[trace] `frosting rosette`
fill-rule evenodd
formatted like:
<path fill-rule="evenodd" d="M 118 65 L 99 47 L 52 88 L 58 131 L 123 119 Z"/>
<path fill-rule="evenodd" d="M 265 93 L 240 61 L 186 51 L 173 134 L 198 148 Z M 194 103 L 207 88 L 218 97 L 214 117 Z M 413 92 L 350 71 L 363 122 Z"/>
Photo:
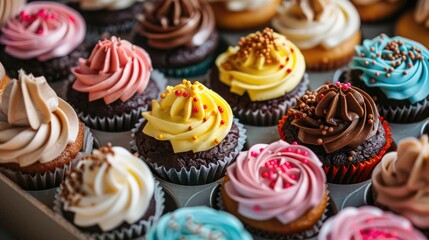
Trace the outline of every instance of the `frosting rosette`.
<path fill-rule="evenodd" d="M 226 8 L 231 11 L 236 12 L 240 11 L 253 10 L 257 9 L 273 1 L 274 0 L 206 0 L 209 2 L 223 2 Z"/>
<path fill-rule="evenodd" d="M 69 2 L 74 2 L 79 3 L 79 7 L 84 10 L 94 11 L 95 10 L 111 10 L 111 11 L 124 9 L 129 7 L 138 2 L 141 2 L 145 0 L 119 0 L 121 1 L 115 0 L 69 0 Z"/>
<path fill-rule="evenodd" d="M 208 3 L 196 0 L 167 1 L 160 0 L 153 2 L 148 1 L 144 3 L 144 12 L 137 17 L 140 24 L 138 29 L 140 34 L 146 38 L 149 46 L 154 48 L 163 49 L 172 49 L 184 46 L 189 48 L 199 46 L 206 42 L 211 34 L 215 31 L 215 23 L 214 14 Z"/>
<path fill-rule="evenodd" d="M 424 0 L 419 0 L 415 9 L 414 16 L 415 21 L 423 25 L 427 28 L 429 28 L 429 2 Z"/>
<path fill-rule="evenodd" d="M 372 177 L 372 182 L 376 195 L 375 199 L 377 204 L 387 207 L 391 210 L 407 218 L 416 226 L 420 228 L 429 228 L 429 201 L 428 186 L 429 178 L 427 174 L 429 168 L 427 163 L 429 160 L 429 143 L 427 135 L 422 135 L 420 139 L 412 138 L 407 138 L 400 141 L 397 151 L 386 154 L 374 170 Z"/>
<path fill-rule="evenodd" d="M 353 5 L 347 0 L 294 0 L 285 2 L 278 10 L 277 16 L 272 20 L 272 24 L 275 29 L 284 35 L 301 49 L 308 49 L 320 46 L 326 49 L 330 49 L 336 47 L 346 40 L 352 37 L 360 28 L 359 14 Z"/>
<path fill-rule="evenodd" d="M 266 220 L 274 218 L 285 224 L 293 222 L 321 203 L 326 193 L 326 177 L 322 168 L 322 164 L 315 154 L 306 147 L 294 144 L 290 145 L 286 141 L 281 140 L 270 144 L 257 144 L 253 146 L 247 151 L 240 153 L 236 160 L 236 162 L 227 169 L 227 175 L 230 180 L 223 186 L 229 197 L 238 203 L 238 212 L 245 217 L 255 220 Z"/>
<path fill-rule="evenodd" d="M 276 33 L 271 29 L 267 28 L 262 31 L 250 34 L 246 37 L 240 39 L 237 47 L 231 47 L 225 52 L 218 56 L 216 60 L 216 65 L 220 73 L 219 80 L 229 86 L 231 92 L 240 95 L 240 96 L 247 92 L 251 101 L 264 101 L 280 97 L 294 89 L 300 82 L 304 76 L 305 70 L 305 60 L 299 49 L 282 35 Z"/>
<path fill-rule="evenodd" d="M 3 26 L 8 20 L 12 18 L 18 13 L 19 9 L 25 5 L 26 1 L 27 0 L 3 0 L 0 6 L 0 26 Z"/>
<path fill-rule="evenodd" d="M 221 142 L 230 131 L 233 121 L 233 116 L 232 111 L 227 102 L 216 93 L 206 87 L 197 81 L 192 84 L 190 81 L 183 80 L 182 84 L 179 84 L 174 87 L 168 86 L 165 93 L 161 94 L 162 101 L 152 100 L 152 111 L 142 113 L 143 117 L 148 121 L 143 129 L 143 133 L 156 139 L 162 141 L 170 141 L 173 149 L 174 153 L 185 152 L 189 151 L 198 152 L 209 150 Z"/>
<path fill-rule="evenodd" d="M 297 99 L 297 106 L 291 109 L 295 116 L 291 123 L 299 129 L 297 137 L 301 142 L 306 144 L 323 146 L 326 153 L 334 152 L 346 146 L 354 148 L 360 145 L 365 141 L 376 134 L 379 128 L 380 122 L 378 112 L 374 102 L 370 96 L 359 88 L 354 87 L 349 84 L 343 84 L 338 82 L 335 84 L 325 85 L 314 91 L 309 91 L 302 97 Z"/>
<path fill-rule="evenodd" d="M 61 197 L 64 210 L 74 213 L 73 223 L 81 227 L 88 227 L 97 225 L 104 231 L 109 231 L 119 226 L 123 223 L 133 224 L 142 218 L 149 207 L 152 198 L 154 194 L 155 184 L 153 176 L 149 168 L 138 158 L 122 147 L 112 147 L 109 145 L 106 147 L 102 147 L 98 150 L 94 150 L 92 155 L 86 156 L 68 175 L 62 185 Z"/>
<path fill-rule="evenodd" d="M 40 61 L 43 61 L 64 56 L 70 53 L 83 42 L 85 36 L 86 28 L 84 19 L 74 10 L 62 4 L 53 2 L 33 2 L 24 6 L 21 10 L 20 14 L 6 23 L 2 30 L 2 34 L 0 38 L 0 43 L 6 46 L 4 51 L 8 54 L 19 59 L 29 59 L 36 58 Z"/>
<path fill-rule="evenodd" d="M 408 239 L 423 240 L 428 239 L 416 230 L 408 220 L 402 217 L 389 212 L 385 212 L 377 208 L 368 206 L 358 208 L 350 207 L 344 209 L 337 214 L 326 221 L 321 230 L 318 236 L 318 240 L 329 240 L 340 239 L 345 240 L 360 239 L 364 240 L 377 239 L 385 239 L 408 240 Z"/>
<path fill-rule="evenodd" d="M 73 108 L 67 103 L 58 97 L 53 90 L 47 83 L 45 77 L 35 77 L 32 75 L 26 75 L 24 71 L 20 70 L 18 79 L 11 80 L 4 90 L 0 103 L 0 163 L 17 163 L 21 167 L 25 167 L 37 162 L 46 163 L 55 159 L 63 152 L 67 145 L 75 142 L 77 138 L 79 130 L 79 120 Z"/>
<path fill-rule="evenodd" d="M 91 102 L 102 98 L 107 105 L 118 100 L 124 102 L 131 98 L 136 93 L 143 93 L 148 83 L 152 69 L 151 60 L 146 51 L 139 47 L 135 46 L 128 41 L 119 39 L 115 37 L 111 37 L 111 39 L 98 42 L 88 59 L 79 59 L 79 65 L 71 70 L 76 79 L 73 85 L 73 89 L 79 92 L 87 92 L 90 103 Z"/>
<path fill-rule="evenodd" d="M 429 94 L 429 69 L 427 59 L 429 59 L 429 51 L 422 45 L 414 41 L 398 36 L 391 38 L 383 34 L 371 40 L 364 40 L 362 45 L 356 47 L 357 56 L 354 57 L 349 68 L 362 71 L 361 79 L 367 87 L 378 88 L 385 94 L 388 99 L 397 100 L 408 100 L 413 104 L 425 99 Z"/>
<path fill-rule="evenodd" d="M 146 236 L 146 239 L 151 240 L 174 239 L 216 239 L 220 240 L 235 239 L 249 240 L 252 239 L 251 235 L 245 230 L 241 222 L 236 218 L 230 214 L 222 211 L 217 211 L 207 207 L 190 207 L 186 208 L 181 208 L 171 213 L 165 214 L 151 230 Z"/>

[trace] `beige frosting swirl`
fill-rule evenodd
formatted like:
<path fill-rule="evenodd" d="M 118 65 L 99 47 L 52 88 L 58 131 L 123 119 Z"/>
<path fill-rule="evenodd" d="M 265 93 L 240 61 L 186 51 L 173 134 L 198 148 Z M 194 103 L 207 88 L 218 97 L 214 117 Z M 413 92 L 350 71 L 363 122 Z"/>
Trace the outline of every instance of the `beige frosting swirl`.
<path fill-rule="evenodd" d="M 79 125 L 79 121 L 75 112 L 71 106 L 57 96 L 47 83 L 45 77 L 35 77 L 32 75 L 26 75 L 24 71 L 20 69 L 18 80 L 14 79 L 7 85 L 2 96 L 0 114 L 0 163 L 16 163 L 23 167 L 30 165 L 37 162 L 44 163 L 51 161 L 56 158 L 63 152 L 67 145 L 74 143 L 78 135 Z"/>
<path fill-rule="evenodd" d="M 18 13 L 20 8 L 25 5 L 26 1 L 27 0 L 2 0 L 0 3 L 0 26 L 3 26 L 9 19 L 13 17 Z"/>
<path fill-rule="evenodd" d="M 138 2 L 142 2 L 145 0 L 71 0 L 68 2 L 74 2 L 79 3 L 79 7 L 84 10 L 103 10 L 101 9 L 110 10 L 119 10 L 127 8 Z"/>
<path fill-rule="evenodd" d="M 274 0 L 206 0 L 209 2 L 223 2 L 228 10 L 236 12 L 237 11 L 255 10 L 273 1 Z"/>
<path fill-rule="evenodd" d="M 415 9 L 414 18 L 416 22 L 422 24 L 427 28 L 429 28 L 429 1 L 425 0 L 419 0 Z"/>
<path fill-rule="evenodd" d="M 393 152 L 386 154 L 374 170 L 372 177 L 372 181 L 376 192 L 376 202 L 381 205 L 386 207 L 408 218 L 416 226 L 422 228 L 429 228 L 429 143 L 427 135 L 423 135 L 420 139 L 412 138 L 407 138 L 400 141 L 397 152 Z"/>

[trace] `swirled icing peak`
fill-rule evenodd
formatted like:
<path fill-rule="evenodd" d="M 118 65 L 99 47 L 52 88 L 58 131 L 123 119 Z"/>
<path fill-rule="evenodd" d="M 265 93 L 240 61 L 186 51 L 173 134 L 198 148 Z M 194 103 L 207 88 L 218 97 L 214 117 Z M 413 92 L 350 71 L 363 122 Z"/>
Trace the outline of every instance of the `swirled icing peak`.
<path fill-rule="evenodd" d="M 245 230 L 241 222 L 236 218 L 227 212 L 219 211 L 206 207 L 190 207 L 186 208 L 181 208 L 171 213 L 168 213 L 161 217 L 156 226 L 151 229 L 146 236 L 146 240 L 178 239 L 215 239 L 220 240 L 237 239 L 248 240 L 252 239 L 251 235 Z"/>
<path fill-rule="evenodd" d="M 305 63 L 304 58 L 298 48 L 283 36 L 276 33 L 271 29 L 267 28 L 260 32 L 253 33 L 240 39 L 238 46 L 230 48 L 216 59 L 216 64 L 220 72 L 220 81 L 230 86 L 230 91 L 239 95 L 243 95 L 246 91 L 252 101 L 262 101 L 280 97 L 294 89 L 303 78 L 305 71 Z"/>
<path fill-rule="evenodd" d="M 227 169 L 227 176 L 231 179 L 224 185 L 229 197 L 238 202 L 238 212 L 242 215 L 251 219 L 258 220 L 267 220 L 273 218 L 277 219 L 284 224 L 287 224 L 294 221 L 321 203 L 325 193 L 325 188 L 326 177 L 322 168 L 322 164 L 315 154 L 306 147 L 295 144 L 290 145 L 282 140 L 269 144 L 257 144 L 253 146 L 247 151 L 240 153 L 236 160 L 236 162 Z"/>
<path fill-rule="evenodd" d="M 353 59 L 350 65 L 352 69 L 362 70 L 361 80 L 369 87 L 377 87 L 385 94 L 388 99 L 399 100 L 404 100 L 408 99 L 413 104 L 426 98 L 429 94 L 429 65 L 428 67 L 429 51 L 422 45 L 414 41 L 398 36 L 391 38 L 383 34 L 371 40 L 364 40 L 362 45 L 356 47 L 357 55 Z"/>
<path fill-rule="evenodd" d="M 125 149 L 121 147 L 111 147 L 111 144 L 106 147 L 102 147 L 98 150 L 94 150 L 93 154 L 85 157 L 70 173 L 62 185 L 62 191 L 61 198 L 64 203 L 63 208 L 67 211 L 74 212 L 74 222 L 77 226 L 88 227 L 97 225 L 104 231 L 109 231 L 119 226 L 123 223 L 133 224 L 142 218 L 149 206 L 154 193 L 155 182 L 152 173 L 145 163 Z"/>
<path fill-rule="evenodd" d="M 320 46 L 326 49 L 334 48 L 351 37 L 359 30 L 360 23 L 359 14 L 353 5 L 347 0 L 296 0 L 284 2 L 282 7 L 279 8 L 277 16 L 272 21 L 273 27 L 295 44 L 301 49 L 308 49 Z"/>
<path fill-rule="evenodd" d="M 40 61 L 44 61 L 55 58 L 64 56 L 70 53 L 79 45 L 83 42 L 86 30 L 86 25 L 81 15 L 72 9 L 62 4 L 53 2 L 33 2 L 24 6 L 21 10 L 20 14 L 6 23 L 2 30 L 2 35 L 0 38 L 0 43 L 6 45 L 5 52 L 12 56 L 21 59 L 29 59 L 36 58 Z"/>
<path fill-rule="evenodd" d="M 143 93 L 148 83 L 152 69 L 151 60 L 146 51 L 139 47 L 133 45 L 128 41 L 119 39 L 112 36 L 110 40 L 99 41 L 93 50 L 90 56 L 87 60 L 83 59 L 79 59 L 79 66 L 72 69 L 72 73 L 76 76 L 76 80 L 72 88 L 80 92 L 88 92 L 89 101 L 94 101 L 102 98 L 107 105 L 117 100 L 125 101 L 129 99 L 136 93 Z"/>
<path fill-rule="evenodd" d="M 148 121 L 142 132 L 161 141 L 169 140 L 175 153 L 188 151 L 199 152 L 208 150 L 219 144 L 230 131 L 233 121 L 233 116 L 232 111 L 227 102 L 216 93 L 206 87 L 197 81 L 191 84 L 191 81 L 183 80 L 182 84 L 179 84 L 174 87 L 168 86 L 165 93 L 161 94 L 162 101 L 152 100 L 152 111 L 142 113 L 143 117 Z"/>
<path fill-rule="evenodd" d="M 429 1 L 423 0 L 419 0 L 417 3 L 414 14 L 414 18 L 416 22 L 422 24 L 427 28 L 429 28 Z"/>
<path fill-rule="evenodd" d="M 347 146 L 354 148 L 360 145 L 365 141 L 376 134 L 380 123 L 379 118 L 379 114 L 374 102 L 370 96 L 359 88 L 353 87 L 350 83 L 344 84 L 338 82 L 335 84 L 325 85 L 314 91 L 309 91 L 302 97 L 297 99 L 297 105 L 292 110 L 295 116 L 291 124 L 299 128 L 298 139 L 305 144 L 318 145 L 322 145 L 327 154 L 333 152 Z"/>
<path fill-rule="evenodd" d="M 148 1 L 144 3 L 144 12 L 137 17 L 140 23 L 139 28 L 140 34 L 148 39 L 148 45 L 155 48 L 164 49 L 169 49 L 184 46 L 189 48 L 202 45 L 215 30 L 215 26 L 214 13 L 208 4 L 199 0 L 158 0 L 153 3 Z"/>
<path fill-rule="evenodd" d="M 320 240 L 332 240 L 336 239 L 349 240 L 354 240 L 358 239 L 365 240 L 386 239 L 407 240 L 409 239 L 422 240 L 427 239 L 419 232 L 413 226 L 407 219 L 389 212 L 385 212 L 375 207 L 367 206 L 358 208 L 350 207 L 345 208 L 336 215 L 327 220 L 320 231 L 318 238 Z"/>
<path fill-rule="evenodd" d="M 112 11 L 124 9 L 129 7 L 138 2 L 141 2 L 145 0 L 67 0 L 70 2 L 75 2 L 79 3 L 79 5 L 80 9 L 92 11 L 93 10 L 103 10 L 103 9 Z"/>
<path fill-rule="evenodd" d="M 37 162 L 44 163 L 50 162 L 56 158 L 63 152 L 67 145 L 75 142 L 78 135 L 79 127 L 79 121 L 75 112 L 71 106 L 57 96 L 47 83 L 45 77 L 35 77 L 32 75 L 26 75 L 24 71 L 20 70 L 18 79 L 11 80 L 4 90 L 1 101 L 0 118 L 0 163 L 16 163 L 23 167 L 30 165 Z"/>
<path fill-rule="evenodd" d="M 422 135 L 421 139 L 411 138 L 407 138 L 400 141 L 397 152 L 393 152 L 386 154 L 374 170 L 372 177 L 373 186 L 377 194 L 376 202 L 406 217 L 418 227 L 425 228 L 429 228 L 429 199 L 428 188 L 429 178 L 427 174 L 429 170 L 429 143 L 427 135 Z"/>
<path fill-rule="evenodd" d="M 2 4 L 0 6 L 0 26 L 3 26 L 8 20 L 12 18 L 17 14 L 18 14 L 20 8 L 21 8 L 25 5 L 26 1 L 27 0 L 2 0 Z"/>

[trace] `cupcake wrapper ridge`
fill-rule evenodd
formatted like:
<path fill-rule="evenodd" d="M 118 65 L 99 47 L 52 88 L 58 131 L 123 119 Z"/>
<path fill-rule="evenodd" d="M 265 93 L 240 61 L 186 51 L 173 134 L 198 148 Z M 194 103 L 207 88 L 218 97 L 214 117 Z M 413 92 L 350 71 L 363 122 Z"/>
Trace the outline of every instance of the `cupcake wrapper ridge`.
<path fill-rule="evenodd" d="M 180 68 L 173 68 L 169 69 L 159 68 L 156 69 L 163 73 L 167 76 L 175 78 L 186 78 L 200 76 L 206 74 L 208 70 L 212 65 L 214 61 L 215 57 L 214 55 L 209 55 L 208 58 L 201 62 L 194 65 L 189 66 Z"/>

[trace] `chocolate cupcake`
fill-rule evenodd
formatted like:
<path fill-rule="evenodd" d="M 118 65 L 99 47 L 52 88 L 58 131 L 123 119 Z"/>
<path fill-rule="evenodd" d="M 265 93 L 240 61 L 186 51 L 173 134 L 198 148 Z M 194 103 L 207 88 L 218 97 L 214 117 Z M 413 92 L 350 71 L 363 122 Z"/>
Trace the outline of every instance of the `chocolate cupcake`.
<path fill-rule="evenodd" d="M 142 113 L 143 118 L 133 131 L 132 149 L 140 154 L 141 158 L 151 166 L 153 171 L 160 177 L 171 182 L 186 185 L 196 185 L 210 183 L 224 176 L 226 167 L 231 163 L 242 148 L 246 138 L 242 125 L 233 119 L 232 111 L 227 102 L 214 92 L 198 82 L 192 83 L 183 79 L 183 83 L 174 87 L 168 86 L 165 93 L 161 94 L 162 101 L 152 100 L 152 111 Z"/>
<path fill-rule="evenodd" d="M 191 77 L 205 74 L 213 62 L 218 45 L 219 39 L 219 35 L 215 28 L 215 21 L 213 12 L 208 3 L 198 0 L 188 0 L 170 1 L 158 0 L 154 2 L 148 1 L 144 2 L 144 12 L 137 17 L 139 22 L 134 40 L 135 43 L 147 50 L 152 59 L 154 67 L 169 76 L 181 78 Z"/>
<path fill-rule="evenodd" d="M 152 71 L 151 59 L 144 49 L 135 46 L 129 42 L 113 36 L 111 39 L 101 41 L 96 45 L 88 59 L 80 59 L 78 66 L 72 69 L 72 73 L 76 79 L 68 93 L 68 101 L 74 106 L 80 117 L 89 127 L 99 130 L 112 132 L 119 131 L 127 131 L 134 127 L 141 113 L 148 110 L 152 99 L 156 99 L 163 88 L 164 88 L 166 80 L 161 73 Z"/>
<path fill-rule="evenodd" d="M 231 106 L 235 116 L 239 118 L 241 122 L 251 125 L 262 126 L 267 126 L 276 125 L 283 115 L 286 114 L 288 108 L 296 104 L 296 96 L 301 97 L 308 88 L 309 81 L 305 69 L 305 60 L 299 49 L 292 43 L 283 36 L 274 32 L 271 29 L 267 28 L 260 32 L 253 33 L 241 39 L 236 47 L 231 47 L 225 52 L 218 56 L 209 77 L 208 84 L 213 90 L 221 95 Z"/>
<path fill-rule="evenodd" d="M 160 185 L 154 179 L 148 167 L 138 158 L 122 147 L 108 147 L 102 147 L 98 150 L 94 150 L 93 154 L 87 155 L 76 167 L 71 170 L 62 184 L 55 198 L 54 210 L 71 222 L 92 239 L 133 239 L 144 236 L 153 223 L 157 221 L 164 209 L 164 194 Z"/>
<path fill-rule="evenodd" d="M 323 85 L 315 91 L 308 91 L 303 97 L 299 98 L 297 103 L 280 122 L 278 128 L 281 138 L 289 142 L 295 141 L 308 147 L 313 150 L 322 162 L 329 182 L 345 184 L 362 182 L 370 178 L 373 167 L 378 163 L 383 155 L 390 149 L 392 142 L 390 128 L 379 114 L 372 98 L 362 90 L 349 84 L 344 84 L 337 82 L 337 84 Z"/>
<path fill-rule="evenodd" d="M 428 66 L 429 52 L 423 45 L 408 39 L 398 36 L 391 38 L 383 34 L 371 40 L 364 40 L 363 44 L 356 48 L 357 54 L 353 59 L 349 66 L 350 70 L 345 72 L 341 77 L 342 81 L 349 81 L 355 86 L 359 87 L 372 96 L 376 103 L 380 113 L 387 121 L 402 123 L 407 123 L 421 120 L 429 116 L 429 77 Z"/>
<path fill-rule="evenodd" d="M 2 28 L 2 34 L 0 37 L 0 60 L 5 66 L 10 77 L 16 78 L 18 70 L 22 68 L 32 73 L 37 76 L 44 76 L 49 82 L 66 80 L 69 75 L 71 66 L 77 62 L 78 58 L 86 55 L 84 41 L 86 29 L 86 25 L 81 15 L 72 9 L 62 4 L 54 2 L 33 2 L 24 6 L 21 10 L 20 14 L 9 20 Z"/>
<path fill-rule="evenodd" d="M 23 188 L 29 190 L 39 190 L 51 188 L 58 186 L 64 177 L 66 172 L 81 159 L 81 154 L 92 150 L 93 139 L 89 130 L 81 123 L 72 107 L 57 96 L 47 83 L 45 77 L 35 77 L 31 75 L 26 75 L 24 71 L 20 70 L 18 79 L 11 80 L 4 90 L 0 103 L 0 159 L 0 171 Z"/>

